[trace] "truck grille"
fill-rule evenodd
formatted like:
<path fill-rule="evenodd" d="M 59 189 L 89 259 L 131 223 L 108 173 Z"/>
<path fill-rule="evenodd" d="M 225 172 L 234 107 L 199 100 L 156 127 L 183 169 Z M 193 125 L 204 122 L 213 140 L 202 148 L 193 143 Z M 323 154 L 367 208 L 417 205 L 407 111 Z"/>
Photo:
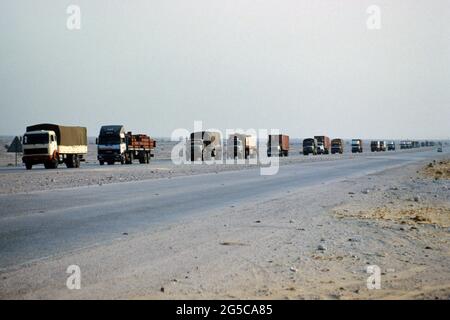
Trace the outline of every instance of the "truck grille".
<path fill-rule="evenodd" d="M 44 148 L 38 148 L 34 149 L 24 149 L 24 155 L 28 155 L 41 154 L 48 154 L 48 149 Z"/>

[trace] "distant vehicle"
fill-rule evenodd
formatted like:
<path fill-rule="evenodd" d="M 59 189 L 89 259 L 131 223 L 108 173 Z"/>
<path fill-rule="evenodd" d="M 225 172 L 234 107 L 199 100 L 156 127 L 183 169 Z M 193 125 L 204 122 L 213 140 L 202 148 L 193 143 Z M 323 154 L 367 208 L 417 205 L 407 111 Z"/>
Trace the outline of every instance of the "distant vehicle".
<path fill-rule="evenodd" d="M 352 153 L 362 153 L 363 151 L 363 143 L 361 139 L 352 139 L 351 145 L 352 151 Z"/>
<path fill-rule="evenodd" d="M 96 140 L 98 153 L 97 156 L 100 166 L 106 163 L 113 166 L 115 162 L 119 162 L 122 164 L 131 164 L 137 158 L 141 164 L 148 163 L 153 156 L 153 150 L 156 146 L 156 142 L 151 138 L 144 134 L 137 134 L 133 135 L 132 132 L 125 132 L 124 125 L 106 125 L 101 127 L 99 135 Z"/>
<path fill-rule="evenodd" d="M 396 142 L 392 141 L 388 143 L 387 146 L 388 151 L 395 151 L 396 147 L 395 143 Z"/>
<path fill-rule="evenodd" d="M 284 156 L 288 156 L 289 150 L 289 136 L 279 134 L 281 135 L 269 135 L 268 137 L 267 152 L 268 157 L 270 157 L 274 155 L 278 155 L 280 157 Z"/>
<path fill-rule="evenodd" d="M 337 153 L 342 154 L 344 150 L 344 143 L 343 139 L 336 138 L 331 141 L 331 153 L 333 154 Z"/>
<path fill-rule="evenodd" d="M 257 149 L 257 143 L 256 136 L 249 135 L 236 133 L 229 136 L 227 142 L 227 157 L 231 159 L 247 159 L 256 155 Z"/>
<path fill-rule="evenodd" d="M 52 124 L 37 124 L 26 128 L 26 132 L 23 137 L 23 156 L 22 160 L 27 170 L 31 170 L 33 165 L 38 164 L 44 164 L 45 169 L 56 169 L 59 164 L 65 163 L 68 168 L 78 168 L 81 161 L 85 161 L 84 157 L 87 153 L 88 148 L 87 139 L 87 129 L 84 127 L 71 127 Z"/>
<path fill-rule="evenodd" d="M 443 152 L 443 148 L 442 147 L 438 147 L 437 150 L 437 152 Z"/>
<path fill-rule="evenodd" d="M 379 141 L 380 143 L 380 151 L 386 151 L 387 149 L 387 142 L 385 141 Z"/>
<path fill-rule="evenodd" d="M 325 136 L 314 136 L 314 137 L 317 141 L 318 148 L 317 150 L 318 154 L 329 154 L 330 152 L 331 146 L 331 142 L 329 137 Z"/>
<path fill-rule="evenodd" d="M 381 148 L 380 141 L 371 141 L 371 152 L 377 152 L 381 151 Z"/>
<path fill-rule="evenodd" d="M 198 132 L 194 132 L 190 134 L 190 138 L 186 142 L 186 159 L 191 161 L 195 161 L 199 160 L 204 161 L 211 160 L 213 159 L 218 160 L 222 158 L 222 141 L 220 132 L 212 131 L 200 131 Z"/>
<path fill-rule="evenodd" d="M 304 155 L 308 155 L 311 154 L 316 155 L 317 153 L 317 140 L 313 138 L 307 138 L 303 140 L 303 149 L 302 151 Z"/>

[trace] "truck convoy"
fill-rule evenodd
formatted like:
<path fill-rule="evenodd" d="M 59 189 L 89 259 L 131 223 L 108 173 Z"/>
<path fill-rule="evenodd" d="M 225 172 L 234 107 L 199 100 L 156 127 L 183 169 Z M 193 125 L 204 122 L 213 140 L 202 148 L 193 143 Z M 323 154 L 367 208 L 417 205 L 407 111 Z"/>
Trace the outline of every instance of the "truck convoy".
<path fill-rule="evenodd" d="M 317 154 L 317 140 L 313 138 L 307 138 L 303 140 L 303 154 L 306 155 L 312 154 L 315 155 Z"/>
<path fill-rule="evenodd" d="M 68 168 L 78 168 L 81 161 L 84 161 L 84 157 L 87 153 L 88 148 L 87 139 L 87 129 L 84 127 L 72 127 L 53 124 L 39 124 L 26 127 L 26 132 L 23 137 L 23 156 L 22 160 L 27 170 L 31 170 L 33 165 L 40 164 L 44 164 L 45 169 L 56 169 L 59 164 L 65 163 Z"/>
<path fill-rule="evenodd" d="M 222 155 L 222 148 L 221 133 L 213 131 L 202 131 L 198 132 L 193 132 L 190 134 L 190 138 L 186 140 L 186 159 L 189 161 L 195 161 L 200 160 L 202 161 L 214 159 L 221 159 Z"/>
<path fill-rule="evenodd" d="M 317 141 L 317 153 L 320 154 L 328 154 L 330 153 L 331 145 L 330 138 L 326 136 L 314 136 L 314 140 L 315 138 Z"/>
<path fill-rule="evenodd" d="M 361 139 L 352 139 L 351 145 L 352 151 L 352 153 L 362 153 L 363 151 L 363 143 Z"/>
<path fill-rule="evenodd" d="M 267 153 L 268 157 L 274 156 L 278 155 L 280 157 L 284 156 L 288 156 L 289 150 L 289 136 L 280 134 L 276 135 L 269 135 L 268 137 L 267 148 Z"/>
<path fill-rule="evenodd" d="M 257 149 L 257 143 L 256 136 L 249 135 L 245 134 L 236 133 L 229 136 L 227 142 L 227 157 L 230 159 L 247 159 L 256 155 Z"/>
<path fill-rule="evenodd" d="M 331 153 L 333 154 L 337 153 L 342 154 L 344 150 L 344 143 L 343 139 L 338 138 L 331 140 Z"/>
<path fill-rule="evenodd" d="M 132 164 L 134 159 L 138 159 L 141 164 L 150 162 L 150 158 L 154 156 L 153 150 L 156 146 L 156 142 L 148 136 L 144 134 L 137 134 L 133 135 L 131 131 L 126 133 L 123 125 L 107 125 L 101 127 L 99 136 L 97 140 L 98 150 L 98 154 L 97 158 L 101 166 L 106 163 L 112 166 L 115 162 L 119 162 L 122 164 Z"/>

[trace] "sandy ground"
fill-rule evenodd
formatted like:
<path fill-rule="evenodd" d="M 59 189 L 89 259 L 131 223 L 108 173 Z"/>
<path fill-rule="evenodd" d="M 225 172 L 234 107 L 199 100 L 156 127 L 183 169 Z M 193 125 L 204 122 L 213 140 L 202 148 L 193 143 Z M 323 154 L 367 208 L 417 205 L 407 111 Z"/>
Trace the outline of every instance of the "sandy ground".
<path fill-rule="evenodd" d="M 150 234 L 125 234 L 118 240 L 106 245 L 98 245 L 61 256 L 48 258 L 2 271 L 0 275 L 0 299 L 21 298 L 83 299 L 96 298 L 157 299 L 213 298 L 270 299 L 450 299 L 450 255 L 448 218 L 450 205 L 450 180 L 429 178 L 425 173 L 427 163 L 388 170 L 368 176 L 306 188 L 272 199 L 255 203 L 244 203 L 200 216 L 193 216 L 162 227 Z M 79 265 L 82 273 L 82 289 L 69 291 L 65 285 L 67 277 L 66 268 L 73 263 Z M 366 283 L 368 265 L 378 265 L 381 270 L 381 289 L 368 290 Z"/>

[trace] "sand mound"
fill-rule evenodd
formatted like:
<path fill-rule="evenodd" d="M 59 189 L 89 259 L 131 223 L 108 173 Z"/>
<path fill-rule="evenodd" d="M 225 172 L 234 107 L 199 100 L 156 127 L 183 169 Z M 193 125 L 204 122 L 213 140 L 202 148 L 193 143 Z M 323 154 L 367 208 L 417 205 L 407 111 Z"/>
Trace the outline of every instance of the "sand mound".
<path fill-rule="evenodd" d="M 406 208 L 408 209 L 398 208 L 394 208 L 384 207 L 367 210 L 362 210 L 355 212 L 345 209 L 338 209 L 334 211 L 335 215 L 339 218 L 347 218 L 347 217 L 363 219 L 386 220 L 399 222 L 403 224 L 431 224 L 443 227 L 450 227 L 450 208 L 438 206 L 425 206 L 427 207 Z"/>
<path fill-rule="evenodd" d="M 426 166 L 422 169 L 421 173 L 426 176 L 429 177 L 436 179 L 450 179 L 450 160 L 443 160 L 441 161 L 435 161 L 431 162 Z"/>

